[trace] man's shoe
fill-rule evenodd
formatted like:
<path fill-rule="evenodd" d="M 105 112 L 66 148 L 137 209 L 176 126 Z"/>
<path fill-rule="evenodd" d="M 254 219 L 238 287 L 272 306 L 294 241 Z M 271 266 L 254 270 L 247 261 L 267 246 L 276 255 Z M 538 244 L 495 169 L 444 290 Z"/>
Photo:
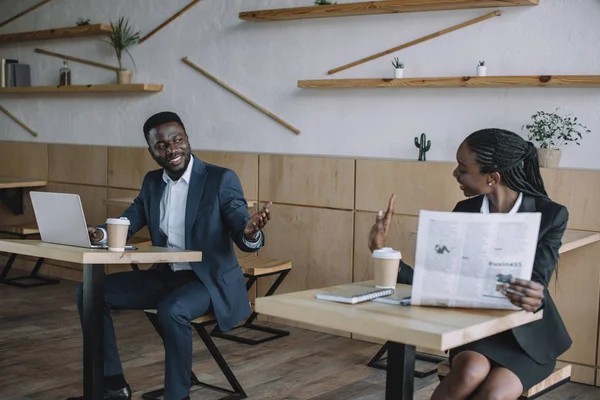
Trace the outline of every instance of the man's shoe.
<path fill-rule="evenodd" d="M 132 394 L 130 386 L 127 384 L 124 388 L 116 390 L 110 390 L 105 388 L 103 396 L 103 400 L 131 400 Z M 71 397 L 66 400 L 84 400 L 83 396 L 78 397 Z"/>

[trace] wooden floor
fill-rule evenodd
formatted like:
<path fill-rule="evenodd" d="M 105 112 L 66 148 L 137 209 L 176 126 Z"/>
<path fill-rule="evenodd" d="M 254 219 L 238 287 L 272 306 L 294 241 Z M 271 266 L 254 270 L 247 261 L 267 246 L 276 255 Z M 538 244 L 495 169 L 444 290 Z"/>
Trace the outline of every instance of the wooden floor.
<path fill-rule="evenodd" d="M 20 289 L 0 284 L 0 399 L 32 399 L 46 400 L 61 399 L 81 393 L 81 350 L 82 342 L 77 314 L 74 304 L 75 282 L 64 281 L 57 285 L 27 289 Z M 251 399 L 270 400 L 329 400 L 338 399 L 373 400 L 384 399 L 385 372 L 364 366 L 380 346 L 363 342 L 290 327 L 291 336 L 256 346 L 249 346 L 218 339 L 215 341 Z M 142 312 L 117 312 L 114 316 L 126 378 L 135 392 L 134 398 L 140 399 L 142 392 L 162 385 L 164 362 L 162 343 Z M 202 381 L 223 385 L 227 384 L 198 337 L 194 334 L 194 371 Z M 548 400 L 590 400 L 600 398 L 600 388 L 570 383 L 539 399 Z M 437 383 L 436 374 L 416 381 L 416 400 L 428 400 Z M 193 391 L 191 399 L 217 399 L 223 396 L 205 389 Z"/>

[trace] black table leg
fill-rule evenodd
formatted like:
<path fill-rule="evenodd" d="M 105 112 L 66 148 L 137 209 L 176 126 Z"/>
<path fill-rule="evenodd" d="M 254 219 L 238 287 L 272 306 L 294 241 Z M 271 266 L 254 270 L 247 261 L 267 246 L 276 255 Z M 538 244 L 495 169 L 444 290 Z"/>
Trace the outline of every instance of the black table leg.
<path fill-rule="evenodd" d="M 84 265 L 83 300 L 83 362 L 84 396 L 85 400 L 102 400 L 104 388 L 103 381 L 104 377 L 103 340 L 104 331 L 103 326 L 104 280 L 105 265 L 94 264 L 93 265 Z"/>
<path fill-rule="evenodd" d="M 415 358 L 416 348 L 413 346 L 392 342 L 388 342 L 387 372 L 386 379 L 386 400 L 412 400 L 414 391 L 414 380 Z"/>

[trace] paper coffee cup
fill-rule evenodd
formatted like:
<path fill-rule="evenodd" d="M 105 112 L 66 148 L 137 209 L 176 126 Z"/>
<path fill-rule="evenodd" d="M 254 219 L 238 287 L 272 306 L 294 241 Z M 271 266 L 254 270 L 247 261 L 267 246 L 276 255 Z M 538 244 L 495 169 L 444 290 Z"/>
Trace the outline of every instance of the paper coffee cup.
<path fill-rule="evenodd" d="M 124 217 L 119 218 L 108 218 L 106 221 L 107 226 L 108 242 L 108 250 L 111 251 L 121 252 L 125 251 L 125 247 L 127 239 L 128 230 L 130 225 L 130 221 Z"/>
<path fill-rule="evenodd" d="M 399 269 L 399 264 L 402 257 L 401 252 L 385 246 L 384 248 L 373 251 L 372 256 L 374 267 L 374 283 L 377 288 L 395 288 Z"/>

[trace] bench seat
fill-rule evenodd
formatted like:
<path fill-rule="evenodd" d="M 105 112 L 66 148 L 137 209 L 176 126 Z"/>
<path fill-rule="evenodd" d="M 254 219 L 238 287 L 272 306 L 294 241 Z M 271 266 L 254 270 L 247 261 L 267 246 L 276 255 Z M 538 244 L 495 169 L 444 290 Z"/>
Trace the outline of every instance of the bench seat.
<path fill-rule="evenodd" d="M 527 399 L 531 400 L 540 396 L 556 388 L 569 381 L 571 376 L 572 368 L 570 364 L 558 361 L 554 371 L 549 377 L 522 393 L 520 399 Z M 448 359 L 447 360 L 438 364 L 438 376 L 440 380 L 447 376 L 451 369 Z"/>
<path fill-rule="evenodd" d="M 291 269 L 292 265 L 291 261 L 285 261 L 249 254 L 245 254 L 237 258 L 244 274 L 248 276 L 261 276 L 268 275 Z"/>

